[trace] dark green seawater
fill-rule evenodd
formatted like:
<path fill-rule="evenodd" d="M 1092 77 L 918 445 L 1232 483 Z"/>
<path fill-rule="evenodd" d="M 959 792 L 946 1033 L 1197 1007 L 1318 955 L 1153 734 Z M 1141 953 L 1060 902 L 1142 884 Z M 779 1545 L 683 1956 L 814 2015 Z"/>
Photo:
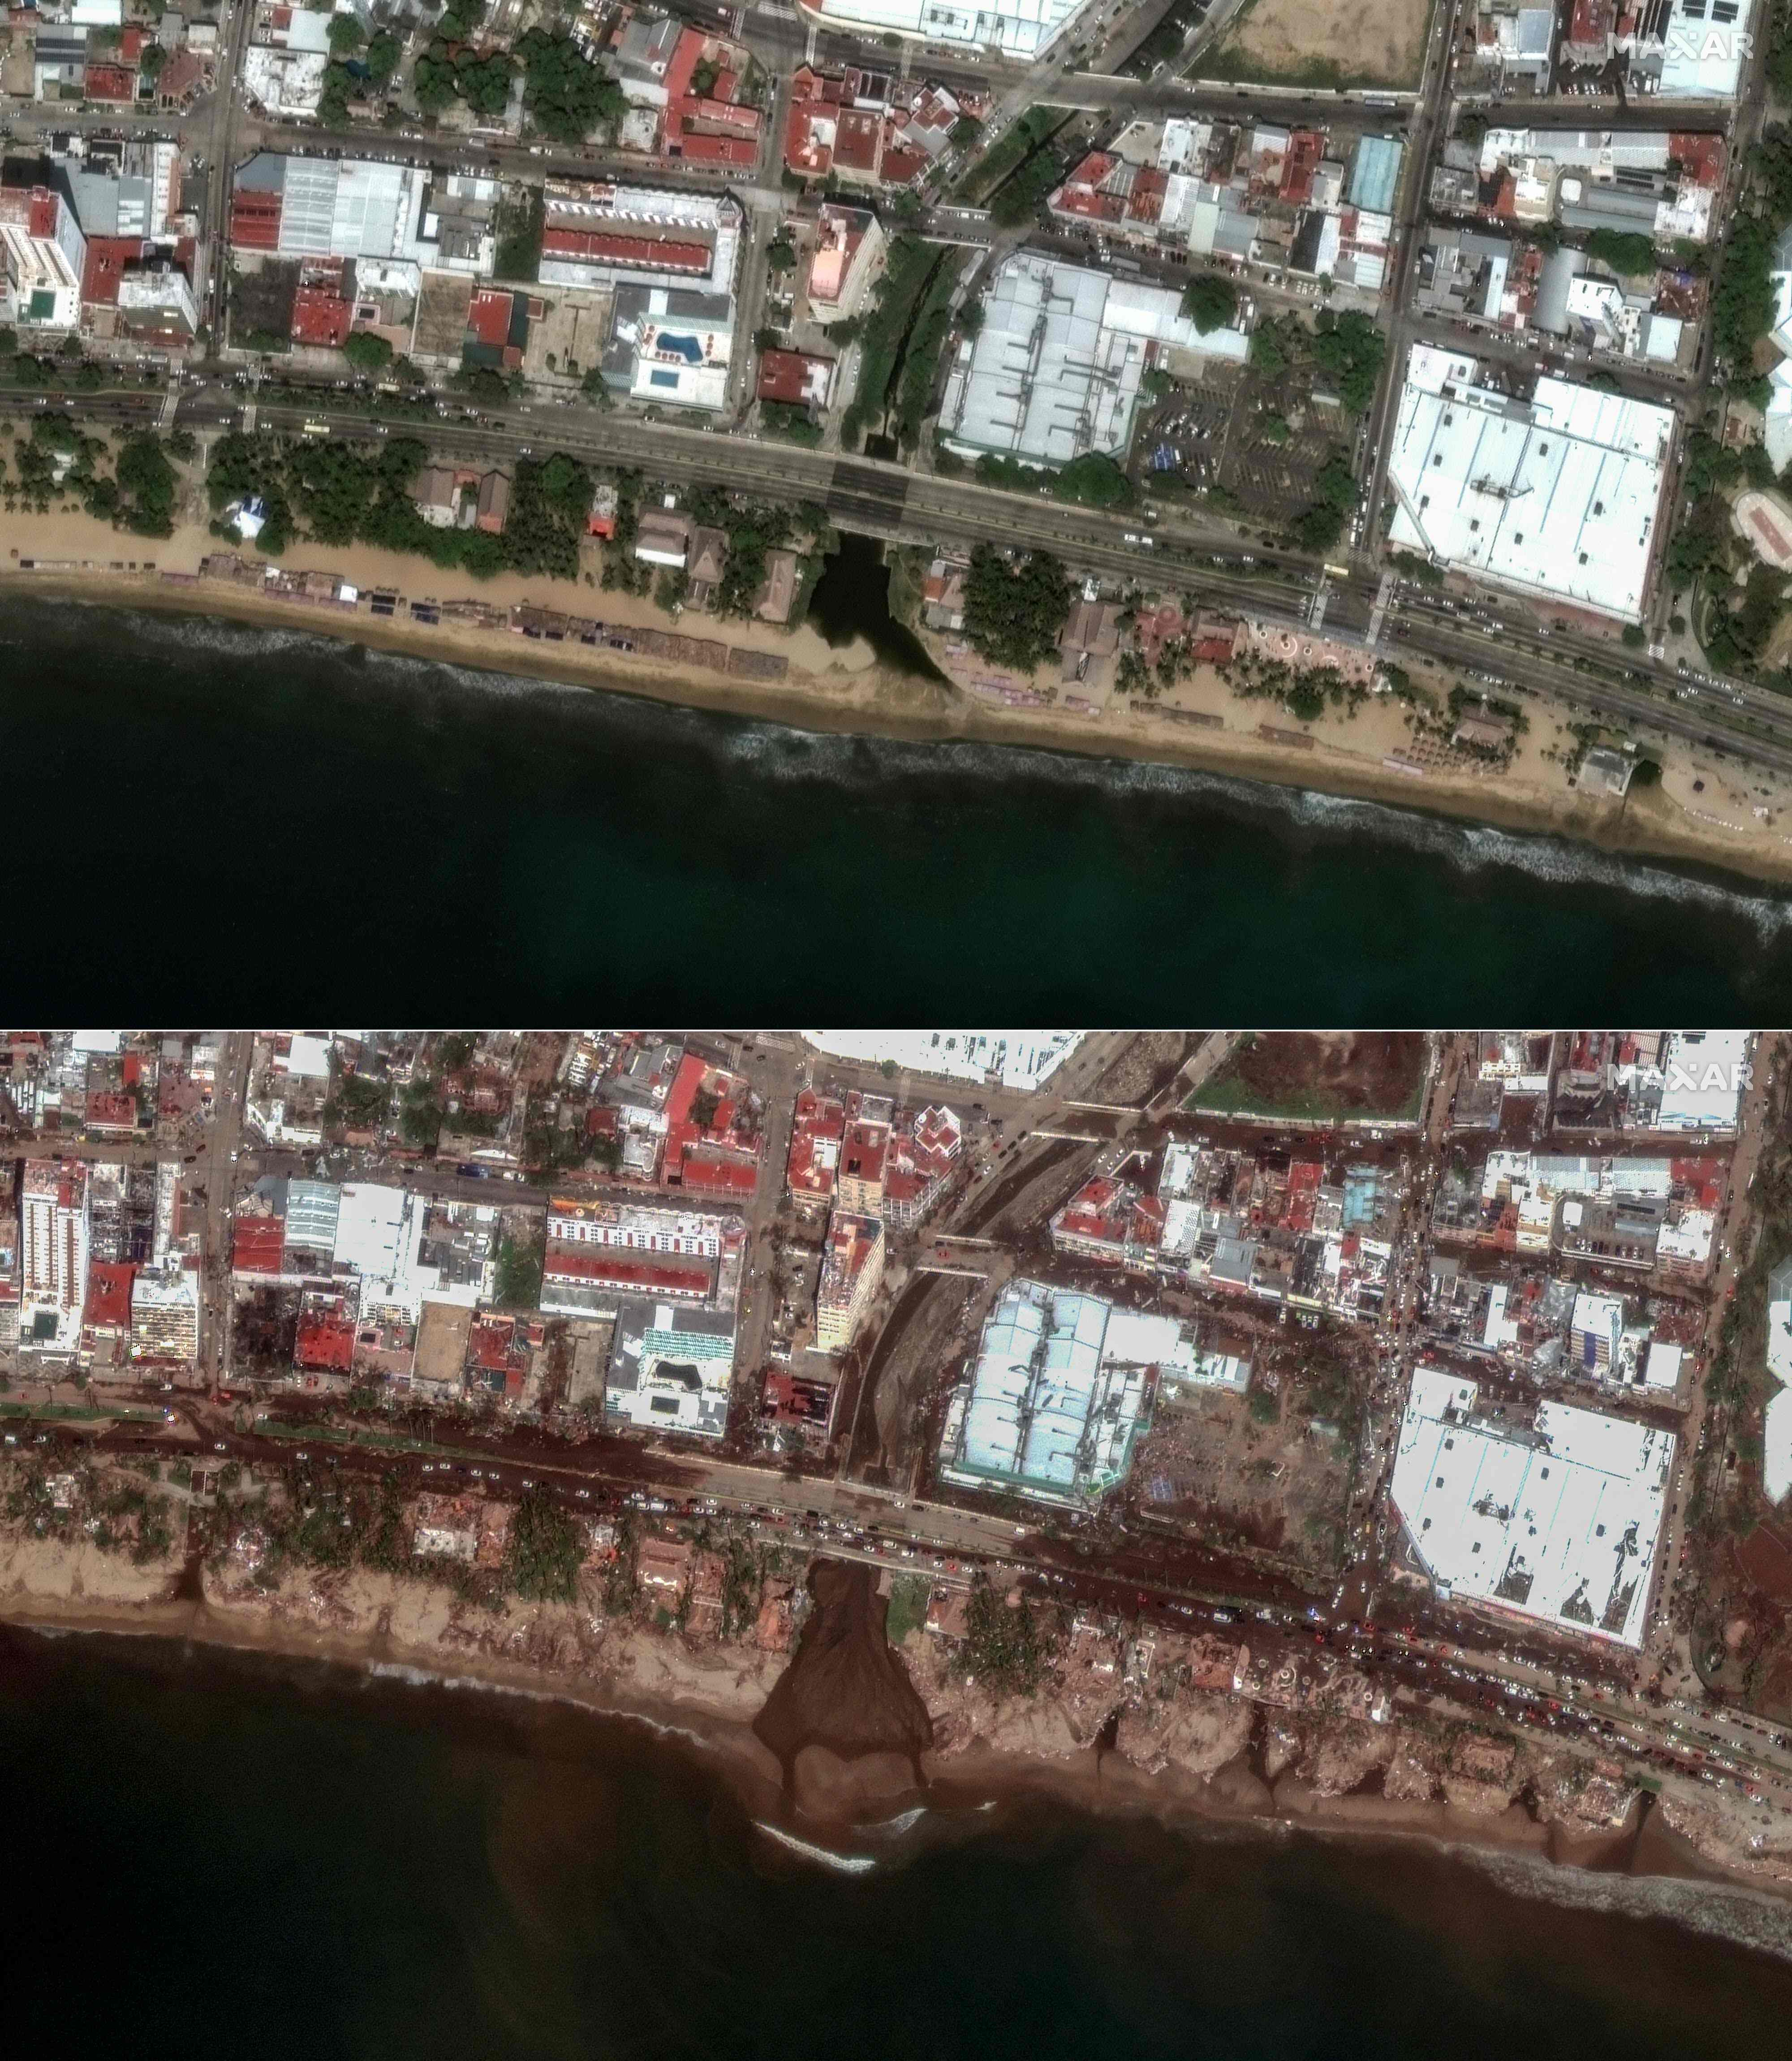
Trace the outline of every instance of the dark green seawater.
<path fill-rule="evenodd" d="M 19 926 L 13 954 L 14 992 L 44 1018 L 267 1020 L 344 1014 L 391 1022 L 495 1020 L 1133 1022 L 1775 1021 L 1792 1015 L 1792 904 L 1742 883 L 1606 858 L 1566 844 L 1200 774 L 990 746 L 903 745 L 814 734 L 379 654 L 310 634 L 11 597 L 0 603 L 0 759 L 10 778 L 15 859 L 53 868 L 55 919 Z"/>
<path fill-rule="evenodd" d="M 633 1727 L 522 1699 L 136 1639 L 51 1637 L 0 1628 L 0 1748 L 7 1866 L 3 2043 L 8 2054 L 310 2061 L 619 2056 L 650 2061 L 1636 2061 L 1782 2051 L 1792 1999 L 1786 1911 L 1686 1886 L 1482 1866 L 1422 1848 L 1194 1833 L 1095 1821 L 1037 1800 L 890 1827 L 877 1866 L 850 1875 L 773 1844 L 691 1756 Z"/>

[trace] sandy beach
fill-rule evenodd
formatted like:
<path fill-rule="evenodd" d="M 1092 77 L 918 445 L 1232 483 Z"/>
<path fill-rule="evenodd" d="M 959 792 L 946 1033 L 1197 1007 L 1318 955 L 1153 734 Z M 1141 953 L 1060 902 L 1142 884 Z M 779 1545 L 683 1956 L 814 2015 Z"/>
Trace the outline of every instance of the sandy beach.
<path fill-rule="evenodd" d="M 1410 761 L 1408 730 L 1398 704 L 1378 697 L 1351 714 L 1328 710 L 1295 744 L 1292 722 L 1270 703 L 1241 699 L 1207 667 L 1162 701 L 1104 707 L 1010 706 L 965 688 L 907 676 L 880 662 L 863 640 L 836 650 L 807 625 L 793 632 L 686 613 L 674 622 L 645 599 L 602 590 L 593 564 L 578 585 L 510 575 L 477 584 L 414 558 L 362 547 L 296 546 L 280 561 L 284 570 L 332 571 L 363 590 L 358 610 L 271 598 L 234 585 L 193 579 L 202 557 L 223 548 L 196 523 L 163 540 L 132 539 L 85 515 L 0 516 L 0 585 L 97 602 L 292 628 L 435 662 L 574 683 L 812 731 L 882 737 L 909 742 L 976 741 L 1170 766 L 1413 809 L 1587 842 L 1613 853 L 1687 861 L 1770 882 L 1792 881 L 1792 796 L 1678 746 L 1666 752 L 1662 784 L 1621 799 L 1578 794 L 1566 784 L 1566 718 L 1533 701 L 1530 730 L 1506 771 Z M 527 602 L 618 624 L 671 630 L 785 658 L 788 670 L 778 680 L 751 680 L 574 643 L 535 642 L 504 629 L 371 616 L 364 594 L 378 586 L 394 589 L 408 601 L 475 598 L 499 609 Z"/>

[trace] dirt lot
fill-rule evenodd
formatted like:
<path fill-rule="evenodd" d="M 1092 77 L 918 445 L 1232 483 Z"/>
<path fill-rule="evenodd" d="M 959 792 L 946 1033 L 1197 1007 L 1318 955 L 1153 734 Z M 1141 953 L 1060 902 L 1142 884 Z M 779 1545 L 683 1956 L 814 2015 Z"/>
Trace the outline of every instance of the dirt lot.
<path fill-rule="evenodd" d="M 1195 1096 L 1202 1109 L 1253 1111 L 1274 1116 L 1310 1119 L 1416 1117 L 1423 1089 L 1426 1041 L 1417 1033 L 1340 1034 L 1268 1033 L 1255 1036 Z"/>
<path fill-rule="evenodd" d="M 1292 1343 L 1261 1352 L 1252 1395 L 1196 1390 L 1160 1402 L 1152 1430 L 1137 1451 L 1129 1490 L 1141 1515 L 1218 1547 L 1253 1547 L 1313 1571 L 1330 1571 L 1338 1558 L 1350 1483 L 1350 1431 L 1313 1411 L 1297 1371 L 1302 1347 Z"/>
<path fill-rule="evenodd" d="M 1178 1031 L 1140 1034 L 1109 1068 L 1082 1092 L 1081 1099 L 1127 1107 L 1144 1104 L 1170 1083 L 1194 1043 L 1194 1034 Z"/>
<path fill-rule="evenodd" d="M 1216 75 L 1305 79 L 1314 84 L 1361 83 L 1410 85 L 1418 78 L 1431 0 L 1254 0 L 1218 53 Z"/>
<path fill-rule="evenodd" d="M 471 281 L 458 275 L 434 274 L 426 277 L 416 320 L 414 351 L 418 355 L 458 360 L 465 334 L 472 289 Z"/>
<path fill-rule="evenodd" d="M 559 290 L 545 297 L 546 311 L 542 320 L 531 323 L 525 356 L 524 370 L 530 379 L 577 385 L 586 372 L 598 366 L 610 327 L 614 297 L 609 289 L 592 292 Z"/>

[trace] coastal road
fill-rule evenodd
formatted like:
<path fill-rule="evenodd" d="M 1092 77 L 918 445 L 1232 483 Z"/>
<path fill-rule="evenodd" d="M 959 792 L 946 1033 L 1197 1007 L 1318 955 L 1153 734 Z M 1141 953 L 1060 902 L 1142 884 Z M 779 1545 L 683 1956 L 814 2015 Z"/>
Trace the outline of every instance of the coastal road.
<path fill-rule="evenodd" d="M 704 480 L 767 498 L 818 502 L 842 528 L 927 549 L 987 541 L 1056 553 L 1072 570 L 1175 583 L 1205 601 L 1298 632 L 1321 575 L 1313 558 L 1274 546 L 1245 551 L 1236 533 L 1157 510 L 1108 513 L 957 478 L 916 474 L 894 463 L 815 451 L 746 434 L 725 437 L 670 424 L 619 420 L 580 408 L 542 406 L 479 414 L 442 404 L 436 418 L 415 426 L 439 455 L 488 462 L 559 449 L 599 464 L 634 465 L 671 482 Z M 1683 682 L 1672 668 L 1594 634 L 1527 621 L 1524 602 L 1502 595 L 1497 618 L 1413 582 L 1395 582 L 1380 650 L 1392 658 L 1417 652 L 1524 691 L 1542 694 L 1606 720 L 1717 749 L 1777 772 L 1792 771 L 1792 702 L 1758 688 L 1708 675 Z M 372 441 L 379 430 L 366 411 L 345 409 L 314 389 L 284 400 L 278 386 L 262 387 L 258 421 L 291 432 L 319 418 L 343 438 Z M 1324 634 L 1361 645 L 1374 611 L 1381 574 L 1372 566 L 1331 579 Z M 235 395 L 209 389 L 182 394 L 177 418 L 182 426 L 218 429 L 242 418 Z M 142 421 L 158 406 L 158 395 L 76 398 L 70 415 L 116 422 Z"/>

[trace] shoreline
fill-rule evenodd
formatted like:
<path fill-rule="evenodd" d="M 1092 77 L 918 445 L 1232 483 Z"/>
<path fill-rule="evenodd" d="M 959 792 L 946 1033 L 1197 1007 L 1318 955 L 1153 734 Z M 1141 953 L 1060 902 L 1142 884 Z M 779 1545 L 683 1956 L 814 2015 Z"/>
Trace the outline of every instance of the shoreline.
<path fill-rule="evenodd" d="M 1694 820 L 1658 790 L 1622 802 L 1506 794 L 1470 776 L 1399 773 L 1318 738 L 1316 748 L 1295 750 L 1245 732 L 1181 723 L 1167 710 L 1106 719 L 1066 710 L 1006 706 L 870 662 L 859 646 L 849 646 L 824 673 L 792 666 L 782 683 L 702 672 L 574 644 L 538 642 L 505 630 L 418 624 L 254 595 L 220 582 L 192 586 L 152 574 L 20 571 L 0 562 L 0 590 L 180 618 L 198 617 L 293 630 L 418 661 L 574 686 L 818 734 L 873 737 L 910 745 L 978 744 L 1038 750 L 1094 762 L 1170 767 L 1259 786 L 1379 805 L 1413 817 L 1578 845 L 1610 858 L 1695 867 L 1754 893 L 1792 886 L 1792 846 L 1740 838 Z M 691 634 L 733 628 L 698 618 L 684 626 Z M 602 609 L 609 598 L 594 594 L 570 605 Z"/>
<path fill-rule="evenodd" d="M 1533 1819 L 1519 1803 L 1488 1816 L 1435 1801 L 1419 1803 L 1359 1794 L 1322 1798 L 1290 1772 L 1269 1783 L 1236 1759 L 1206 1778 L 1173 1768 L 1148 1773 L 1112 1748 L 1094 1744 L 1068 1757 L 1034 1756 L 978 1743 L 954 1752 L 925 1751 L 917 1763 L 921 1783 L 892 1783 L 886 1755 L 839 1761 L 824 1787 L 831 1812 L 803 1808 L 792 1796 L 783 1765 L 754 1733 L 752 1716 L 699 1698 L 632 1694 L 619 1682 L 570 1680 L 530 1663 L 402 1644 L 382 1634 L 306 1629 L 265 1607 L 158 1595 L 138 1600 L 24 1592 L 18 1583 L 0 1599 L 0 1623 L 44 1635 L 140 1638 L 274 1659 L 316 1662 L 370 1679 L 514 1696 L 578 1711 L 592 1718 L 641 1726 L 722 1780 L 753 1827 L 784 1848 L 828 1867 L 860 1873 L 889 1855 L 876 1842 L 893 1824 L 906 1831 L 914 1811 L 963 1823 L 1026 1798 L 1044 1798 L 1094 1818 L 1150 1821 L 1174 1834 L 1246 1833 L 1422 1847 L 1486 1866 L 1506 1859 L 1528 1866 L 1534 1884 L 1697 1884 L 1779 1918 L 1792 1910 L 1792 1888 L 1711 1861 L 1650 1808 L 1611 1830 L 1576 1832 Z M 1685 1907 L 1655 1913 L 1691 1926 Z M 1792 1931 L 1770 1950 L 1792 1958 Z"/>

